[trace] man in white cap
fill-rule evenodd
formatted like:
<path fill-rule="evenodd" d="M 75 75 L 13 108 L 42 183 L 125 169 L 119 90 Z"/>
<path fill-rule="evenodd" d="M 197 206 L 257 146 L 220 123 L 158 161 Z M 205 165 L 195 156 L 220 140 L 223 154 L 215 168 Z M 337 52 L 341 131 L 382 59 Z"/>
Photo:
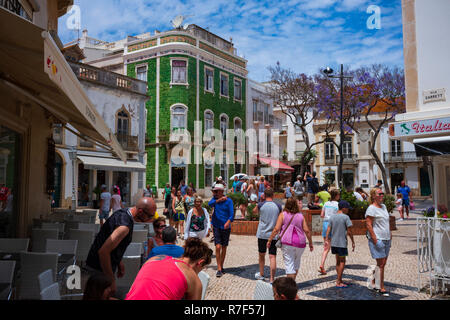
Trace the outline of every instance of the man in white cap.
<path fill-rule="evenodd" d="M 234 210 L 233 202 L 230 198 L 224 197 L 225 186 L 217 183 L 213 189 L 213 197 L 209 203 L 210 208 L 214 208 L 214 212 L 212 216 L 212 221 L 214 237 L 214 241 L 216 249 L 217 271 L 216 276 L 220 277 L 224 274 L 223 266 L 231 232 L 231 223 L 233 222 Z"/>

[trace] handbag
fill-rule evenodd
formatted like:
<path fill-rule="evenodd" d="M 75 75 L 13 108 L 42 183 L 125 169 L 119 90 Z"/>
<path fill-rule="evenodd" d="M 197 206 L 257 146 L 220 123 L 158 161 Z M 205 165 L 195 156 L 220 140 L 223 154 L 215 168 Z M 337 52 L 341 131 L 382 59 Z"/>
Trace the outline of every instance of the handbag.
<path fill-rule="evenodd" d="M 277 248 L 281 248 L 282 247 L 282 243 L 281 240 L 284 235 L 284 234 L 287 230 L 293 220 L 293 219 L 295 216 L 295 214 L 294 214 L 291 219 L 289 223 L 283 232 L 280 237 L 275 244 L 276 249 Z"/>
<path fill-rule="evenodd" d="M 415 210 L 415 204 L 411 199 L 410 204 L 410 208 L 411 210 Z"/>

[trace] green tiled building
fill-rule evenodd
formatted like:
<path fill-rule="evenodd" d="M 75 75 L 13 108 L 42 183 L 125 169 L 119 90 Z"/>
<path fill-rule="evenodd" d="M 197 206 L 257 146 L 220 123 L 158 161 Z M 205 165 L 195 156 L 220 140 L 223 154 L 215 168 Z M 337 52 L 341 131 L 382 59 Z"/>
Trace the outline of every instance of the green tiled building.
<path fill-rule="evenodd" d="M 203 159 L 201 164 L 194 164 L 194 146 L 191 150 L 191 164 L 177 164 L 171 161 L 171 154 L 174 144 L 169 143 L 171 132 L 177 128 L 186 128 L 190 133 L 192 143 L 194 139 L 194 122 L 201 121 L 202 133 L 205 128 L 228 129 L 246 129 L 247 61 L 237 55 L 232 43 L 221 38 L 195 25 L 191 25 L 185 30 L 174 30 L 131 41 L 126 44 L 123 53 L 125 70 L 128 76 L 148 81 L 147 124 L 147 167 L 146 178 L 147 184 L 156 185 L 161 192 L 167 182 L 176 185 L 183 179 L 194 186 L 201 195 L 205 189 L 207 195 L 214 178 L 221 175 L 228 180 L 236 171 L 245 172 L 245 166 L 234 163 L 205 165 Z"/>

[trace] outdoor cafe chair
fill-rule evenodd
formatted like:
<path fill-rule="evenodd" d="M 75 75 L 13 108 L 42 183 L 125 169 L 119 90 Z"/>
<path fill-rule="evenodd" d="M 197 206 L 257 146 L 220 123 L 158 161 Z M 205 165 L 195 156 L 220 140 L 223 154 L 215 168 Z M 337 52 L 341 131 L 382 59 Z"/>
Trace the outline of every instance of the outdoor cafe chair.
<path fill-rule="evenodd" d="M 84 230 L 70 229 L 69 234 L 69 239 L 72 240 L 78 240 L 77 250 L 76 253 L 77 261 L 81 263 L 82 263 L 86 260 L 91 246 L 94 240 L 95 236 L 94 231 L 90 230 Z"/>
<path fill-rule="evenodd" d="M 46 240 L 49 239 L 53 239 L 57 240 L 58 238 L 58 229 L 32 229 L 32 235 L 31 240 L 32 248 L 32 252 L 45 252 L 46 244 Z"/>
<path fill-rule="evenodd" d="M 54 283 L 55 283 L 54 275 L 52 270 L 50 269 L 47 270 L 38 275 L 39 285 L 40 292 Z"/>
<path fill-rule="evenodd" d="M 75 215 L 72 217 L 72 221 L 77 221 L 75 222 L 90 224 L 88 223 L 93 223 L 92 221 L 93 219 L 89 216 L 79 215 Z M 95 218 L 94 221 L 95 223 Z"/>
<path fill-rule="evenodd" d="M 78 225 L 78 229 L 81 230 L 89 230 L 94 231 L 95 235 L 96 233 L 97 235 L 100 230 L 100 224 L 83 223 L 79 223 Z"/>
<path fill-rule="evenodd" d="M 200 271 L 198 275 L 199 278 L 202 284 L 202 291 L 201 300 L 204 300 L 205 298 L 207 289 L 209 284 L 210 278 L 210 277 L 206 272 L 202 271 Z"/>
<path fill-rule="evenodd" d="M 43 300 L 50 300 L 54 301 L 65 300 L 82 300 L 84 293 L 60 295 L 60 288 L 58 283 L 54 283 L 49 286 L 41 291 L 40 294 L 40 299 Z"/>
<path fill-rule="evenodd" d="M 13 282 L 14 274 L 16 263 L 16 261 L 0 261 L 0 285 L 2 285 L 1 289 L 0 290 L 0 300 L 10 300 L 11 298 L 12 293 L 13 289 Z"/>
<path fill-rule="evenodd" d="M 21 275 L 18 281 L 17 289 L 19 300 L 39 300 L 40 298 L 39 281 L 38 276 L 43 272 L 51 268 L 54 279 L 56 276 L 58 257 L 58 253 L 43 253 L 21 252 L 20 265 Z"/>
<path fill-rule="evenodd" d="M 9 239 L 4 238 L 0 240 L 0 251 L 11 253 L 15 253 L 23 251 L 28 251 L 30 239 L 28 238 L 19 239 L 15 238 L 7 238 Z"/>
<path fill-rule="evenodd" d="M 272 285 L 261 280 L 257 280 L 254 292 L 254 296 L 253 299 L 256 300 L 274 300 Z"/>
<path fill-rule="evenodd" d="M 142 243 L 135 243 L 133 242 L 129 244 L 124 254 L 124 257 L 133 256 L 141 256 L 142 248 Z"/>
<path fill-rule="evenodd" d="M 116 280 L 116 285 L 118 289 L 119 298 L 123 299 L 128 292 L 132 285 L 141 267 L 141 255 L 136 256 L 125 256 L 121 259 L 124 265 L 125 273 L 123 277 Z"/>
<path fill-rule="evenodd" d="M 64 220 L 65 226 L 65 235 L 64 239 L 68 239 L 69 235 L 69 230 L 72 229 L 79 229 L 79 225 L 80 223 L 76 221 L 70 220 Z"/>
<path fill-rule="evenodd" d="M 52 252 L 60 254 L 60 255 L 67 254 L 73 255 L 73 263 L 71 264 L 75 264 L 76 260 L 76 254 L 77 250 L 78 240 L 59 240 L 47 239 L 46 248 L 46 252 Z M 59 271 L 59 274 L 62 274 L 66 269 L 67 268 L 63 268 L 63 269 Z"/>
<path fill-rule="evenodd" d="M 42 229 L 57 229 L 58 231 L 59 238 L 62 239 L 64 235 L 65 229 L 65 224 L 64 222 L 50 223 L 46 222 L 42 222 L 41 230 Z"/>

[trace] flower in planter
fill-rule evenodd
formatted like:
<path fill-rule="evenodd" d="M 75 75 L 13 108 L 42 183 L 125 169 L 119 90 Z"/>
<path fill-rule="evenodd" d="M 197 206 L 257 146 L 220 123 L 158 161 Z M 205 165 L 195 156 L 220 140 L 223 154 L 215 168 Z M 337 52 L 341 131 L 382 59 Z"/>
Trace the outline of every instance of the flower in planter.
<path fill-rule="evenodd" d="M 434 217 L 435 213 L 435 209 L 433 205 L 432 207 L 430 207 L 426 210 L 422 211 L 423 215 L 426 217 Z"/>

